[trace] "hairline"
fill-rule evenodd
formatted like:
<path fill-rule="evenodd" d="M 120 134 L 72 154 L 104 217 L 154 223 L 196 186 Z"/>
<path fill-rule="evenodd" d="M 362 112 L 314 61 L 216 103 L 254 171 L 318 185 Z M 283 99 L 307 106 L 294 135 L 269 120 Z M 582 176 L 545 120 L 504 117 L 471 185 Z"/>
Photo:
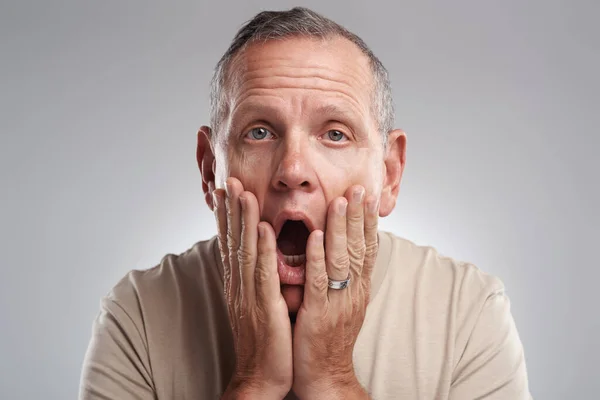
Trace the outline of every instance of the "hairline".
<path fill-rule="evenodd" d="M 393 129 L 394 111 L 390 85 L 387 71 L 381 62 L 358 36 L 340 26 L 339 29 L 326 31 L 322 33 L 313 33 L 295 32 L 273 37 L 252 36 L 240 44 L 235 40 L 217 64 L 211 83 L 210 123 L 214 133 L 211 137 L 216 140 L 227 129 L 226 122 L 230 114 L 230 99 L 231 91 L 241 74 L 237 73 L 241 67 L 236 61 L 243 57 L 250 46 L 257 43 L 265 43 L 275 40 L 288 40 L 296 38 L 306 38 L 312 40 L 324 42 L 342 38 L 353 44 L 367 60 L 371 77 L 369 110 L 375 123 L 377 132 L 382 138 L 384 151 L 387 147 L 387 135 Z"/>
<path fill-rule="evenodd" d="M 232 92 L 235 90 L 241 76 L 245 69 L 244 63 L 239 62 L 245 57 L 247 52 L 250 47 L 258 43 L 263 44 L 277 40 L 282 41 L 303 38 L 323 43 L 339 39 L 345 40 L 353 45 L 360 51 L 362 56 L 368 64 L 369 76 L 369 111 L 376 125 L 377 130 L 379 123 L 377 119 L 376 112 L 373 108 L 376 95 L 376 80 L 374 72 L 368 58 L 355 43 L 341 35 L 333 33 L 323 37 L 311 36 L 300 34 L 266 40 L 259 40 L 249 41 L 227 60 L 224 66 L 223 77 L 224 75 L 223 83 L 220 89 L 225 105 L 225 109 L 221 116 L 219 123 L 222 126 L 230 115 L 231 111 Z"/>

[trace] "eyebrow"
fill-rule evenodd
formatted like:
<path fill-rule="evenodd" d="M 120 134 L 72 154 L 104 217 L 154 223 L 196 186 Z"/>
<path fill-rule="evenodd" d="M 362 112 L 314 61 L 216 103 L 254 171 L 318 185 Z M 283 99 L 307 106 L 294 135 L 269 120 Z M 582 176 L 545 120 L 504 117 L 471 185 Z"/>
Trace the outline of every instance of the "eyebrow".
<path fill-rule="evenodd" d="M 249 101 L 233 109 L 232 118 L 234 118 L 239 114 L 251 117 L 257 117 L 261 120 L 264 115 L 272 116 L 277 120 L 281 120 L 285 119 L 285 114 L 281 109 L 259 101 Z M 354 113 L 341 107 L 336 104 L 331 103 L 321 105 L 311 110 L 311 112 L 320 116 L 323 116 L 329 120 L 337 120 L 343 123 L 349 124 L 362 129 L 361 119 Z"/>
<path fill-rule="evenodd" d="M 331 118 L 354 123 L 356 122 L 356 115 L 348 110 L 339 107 L 335 104 L 327 104 L 318 107 L 315 109 L 315 113 L 327 116 Z"/>
<path fill-rule="evenodd" d="M 232 110 L 231 116 L 234 120 L 239 113 L 245 119 L 248 114 L 252 116 L 253 118 L 257 116 L 261 117 L 265 115 L 273 116 L 277 119 L 281 119 L 284 117 L 284 113 L 277 107 L 273 107 L 263 102 L 257 101 L 249 101 L 243 103 Z"/>

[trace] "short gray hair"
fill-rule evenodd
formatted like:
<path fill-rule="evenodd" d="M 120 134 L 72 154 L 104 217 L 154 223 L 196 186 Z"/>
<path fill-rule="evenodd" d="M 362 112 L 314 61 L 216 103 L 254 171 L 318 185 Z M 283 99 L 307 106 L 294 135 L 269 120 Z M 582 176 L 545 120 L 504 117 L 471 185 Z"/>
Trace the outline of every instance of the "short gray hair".
<path fill-rule="evenodd" d="M 327 39 L 335 37 L 343 37 L 355 44 L 368 58 L 373 77 L 372 100 L 371 112 L 375 118 L 382 137 L 384 150 L 387 146 L 387 134 L 393 129 L 394 121 L 394 109 L 390 83 L 387 70 L 362 39 L 335 22 L 309 9 L 302 7 L 296 7 L 286 11 L 265 11 L 261 12 L 248 22 L 238 31 L 231 44 L 216 66 L 211 83 L 210 106 L 210 122 L 213 130 L 217 136 L 228 109 L 228 104 L 225 91 L 229 71 L 233 58 L 253 42 L 274 40 L 300 36 L 321 39 Z"/>

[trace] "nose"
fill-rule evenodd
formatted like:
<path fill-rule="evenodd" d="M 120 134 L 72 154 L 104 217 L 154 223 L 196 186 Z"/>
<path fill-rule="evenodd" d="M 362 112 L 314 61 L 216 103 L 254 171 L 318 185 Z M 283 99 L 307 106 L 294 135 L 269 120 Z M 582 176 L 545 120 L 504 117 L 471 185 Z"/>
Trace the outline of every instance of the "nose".
<path fill-rule="evenodd" d="M 298 190 L 309 192 L 314 190 L 317 180 L 314 171 L 305 151 L 299 146 L 294 146 L 295 148 L 288 147 L 286 148 L 275 173 L 272 180 L 272 185 L 277 191 Z"/>

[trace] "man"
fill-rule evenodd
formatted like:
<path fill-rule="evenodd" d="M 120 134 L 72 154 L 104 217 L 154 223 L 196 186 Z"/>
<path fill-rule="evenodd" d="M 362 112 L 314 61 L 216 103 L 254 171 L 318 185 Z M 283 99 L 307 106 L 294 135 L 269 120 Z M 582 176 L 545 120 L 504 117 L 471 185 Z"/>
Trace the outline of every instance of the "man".
<path fill-rule="evenodd" d="M 289 398 L 312 399 L 529 399 L 524 355 L 501 282 L 469 264 L 441 256 L 434 250 L 377 230 L 378 217 L 387 216 L 394 209 L 405 164 L 406 134 L 392 128 L 394 115 L 387 72 L 363 41 L 333 22 L 303 7 L 288 11 L 260 13 L 240 30 L 216 68 L 212 86 L 211 127 L 203 126 L 198 135 L 197 157 L 207 204 L 215 213 L 218 235 L 177 256 L 167 255 L 158 266 L 146 271 L 131 271 L 103 300 L 84 365 L 80 394 L 81 399 L 276 399 Z"/>

